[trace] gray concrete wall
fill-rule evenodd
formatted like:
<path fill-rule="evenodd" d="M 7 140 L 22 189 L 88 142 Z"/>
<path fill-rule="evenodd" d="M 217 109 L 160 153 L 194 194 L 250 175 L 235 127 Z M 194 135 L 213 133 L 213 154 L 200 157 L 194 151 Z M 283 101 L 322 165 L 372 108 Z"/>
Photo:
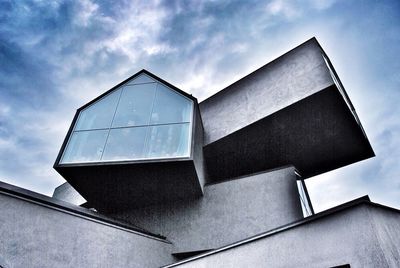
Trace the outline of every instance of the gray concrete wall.
<path fill-rule="evenodd" d="M 131 222 L 137 226 L 144 227 L 150 232 L 159 233 L 167 237 L 175 246 L 174 252 L 183 252 L 210 249 L 222 246 L 300 219 L 303 217 L 296 182 L 296 177 L 293 166 L 281 169 L 216 184 L 204 186 L 204 196 L 198 199 L 177 203 L 157 205 L 139 209 L 122 211 L 111 216 Z"/>
<path fill-rule="evenodd" d="M 172 245 L 167 242 L 139 234 L 129 230 L 76 215 L 36 203 L 22 198 L 0 193 L 0 260 L 5 267 L 21 268 L 32 267 L 48 268 L 61 267 L 158 267 L 164 264 L 174 262 L 171 255 Z"/>
<path fill-rule="evenodd" d="M 293 228 L 239 246 L 186 263 L 173 267 L 296 267 L 331 267 L 346 264 L 350 264 L 352 268 L 363 267 L 400 267 L 400 260 L 393 255 L 389 257 L 390 251 L 394 249 L 394 245 L 398 245 L 399 235 L 399 213 L 391 215 L 384 210 L 377 214 L 375 208 L 365 203 L 357 206 L 338 212 L 303 225 L 299 225 Z M 376 232 L 376 222 L 382 228 L 387 230 L 386 238 L 379 237 L 381 232 Z M 388 237 L 393 242 L 387 242 Z M 374 218 L 379 220 L 374 222 Z"/>
<path fill-rule="evenodd" d="M 385 253 L 385 257 L 390 268 L 391 267 L 400 267 L 400 213 L 397 211 L 393 211 L 386 209 L 373 207 L 370 210 L 371 217 L 373 217 L 375 229 L 376 236 L 380 242 L 381 247 Z"/>
<path fill-rule="evenodd" d="M 316 40 L 312 39 L 249 75 L 238 81 L 211 97 L 200 103 L 200 109 L 203 121 L 205 134 L 205 143 L 206 145 L 222 138 L 283 108 L 312 94 L 329 86 L 334 84 L 327 67 L 323 59 L 321 50 Z"/>

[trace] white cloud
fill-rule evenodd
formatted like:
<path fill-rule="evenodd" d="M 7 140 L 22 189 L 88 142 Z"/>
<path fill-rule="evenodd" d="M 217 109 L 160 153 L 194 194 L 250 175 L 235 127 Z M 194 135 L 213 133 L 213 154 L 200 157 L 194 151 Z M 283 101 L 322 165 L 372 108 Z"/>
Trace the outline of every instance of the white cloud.
<path fill-rule="evenodd" d="M 80 26 L 84 26 L 84 27 L 88 26 L 92 19 L 96 14 L 99 7 L 98 5 L 89 0 L 82 0 L 78 2 L 79 6 L 78 8 L 79 10 L 76 14 L 74 22 Z"/>
<path fill-rule="evenodd" d="M 308 13 L 306 11 L 310 9 L 315 9 L 321 11 L 329 8 L 338 0 L 310 0 L 306 1 L 292 0 L 274 0 L 267 4 L 266 9 L 267 13 L 274 16 L 282 16 L 286 19 L 290 21 L 291 20 L 297 19 Z"/>
<path fill-rule="evenodd" d="M 282 15 L 287 19 L 293 19 L 297 18 L 301 16 L 301 10 L 296 8 L 296 6 L 293 2 L 289 1 L 281 0 L 273 0 L 267 5 L 266 9 L 268 14 L 275 15 Z"/>

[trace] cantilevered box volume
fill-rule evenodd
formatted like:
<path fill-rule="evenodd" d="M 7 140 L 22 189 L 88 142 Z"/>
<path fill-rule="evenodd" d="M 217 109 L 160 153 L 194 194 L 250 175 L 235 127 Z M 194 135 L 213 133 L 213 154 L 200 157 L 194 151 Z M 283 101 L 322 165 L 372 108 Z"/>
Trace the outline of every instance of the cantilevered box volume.
<path fill-rule="evenodd" d="M 127 206 L 139 206 L 202 195 L 204 176 L 202 164 L 202 147 L 196 146 L 196 139 L 202 138 L 202 127 L 198 115 L 199 111 L 196 99 L 148 72 L 143 70 L 79 109 L 76 114 L 56 162 L 55 167 L 75 189 L 77 189 L 90 204 L 101 210 L 111 210 Z"/>

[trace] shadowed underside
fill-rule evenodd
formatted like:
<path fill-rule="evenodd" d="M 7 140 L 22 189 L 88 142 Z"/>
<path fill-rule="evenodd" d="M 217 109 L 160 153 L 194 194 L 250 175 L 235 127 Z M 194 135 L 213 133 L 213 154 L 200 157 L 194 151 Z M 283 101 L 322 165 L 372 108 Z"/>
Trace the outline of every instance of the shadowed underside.
<path fill-rule="evenodd" d="M 333 85 L 285 108 L 250 125 L 204 147 L 204 153 L 210 181 L 219 181 L 276 167 L 291 164 L 295 166 L 304 178 L 310 177 L 331 170 L 374 156 L 373 151 L 361 128 L 354 119 L 353 115 L 347 106 L 342 96 L 334 85 Z"/>

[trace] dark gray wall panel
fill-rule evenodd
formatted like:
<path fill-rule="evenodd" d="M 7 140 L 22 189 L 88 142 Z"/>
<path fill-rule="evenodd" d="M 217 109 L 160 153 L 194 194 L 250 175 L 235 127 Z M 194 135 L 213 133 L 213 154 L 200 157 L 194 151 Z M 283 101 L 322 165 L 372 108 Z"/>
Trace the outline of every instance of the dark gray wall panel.
<path fill-rule="evenodd" d="M 71 185 L 78 189 L 80 194 L 86 199 L 91 206 L 102 212 L 108 212 L 127 207 L 140 207 L 147 206 L 151 204 L 166 202 L 170 200 L 184 199 L 191 198 L 202 195 L 202 189 L 196 172 L 195 165 L 192 159 L 183 159 L 179 160 L 156 160 L 152 162 L 129 163 L 117 163 L 85 165 L 79 166 L 57 167 L 58 172 L 66 178 Z"/>

